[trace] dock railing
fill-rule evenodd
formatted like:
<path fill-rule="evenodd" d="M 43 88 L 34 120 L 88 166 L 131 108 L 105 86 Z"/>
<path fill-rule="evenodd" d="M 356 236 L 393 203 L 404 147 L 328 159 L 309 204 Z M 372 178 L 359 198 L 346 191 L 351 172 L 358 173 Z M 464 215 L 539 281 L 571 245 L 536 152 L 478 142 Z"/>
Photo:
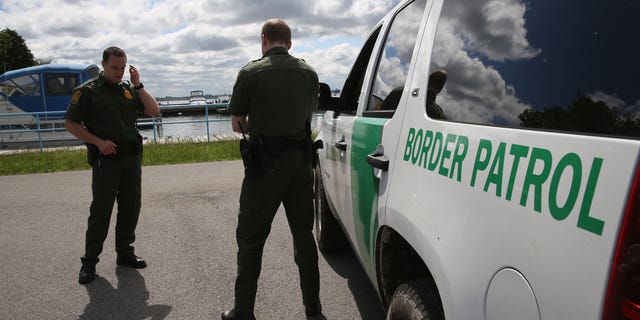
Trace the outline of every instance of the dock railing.
<path fill-rule="evenodd" d="M 55 111 L 53 112 L 42 112 L 0 113 L 0 149 L 25 149 L 37 147 L 43 152 L 44 147 L 77 145 L 82 144 L 79 140 L 65 130 L 64 123 L 64 117 L 65 111 Z M 183 105 L 161 106 L 161 116 L 139 118 L 137 124 L 138 128 L 153 128 L 153 142 L 158 143 L 162 137 L 163 127 L 181 124 L 206 123 L 206 141 L 210 142 L 212 137 L 210 124 L 216 122 L 230 122 L 230 118 L 219 118 L 220 114 L 226 114 L 226 104 L 206 104 L 204 105 Z M 191 112 L 205 115 L 203 119 L 173 120 L 171 115 L 177 115 Z M 315 113 L 314 121 L 321 115 Z M 231 123 L 228 128 L 231 132 Z"/>
<path fill-rule="evenodd" d="M 167 125 L 197 123 L 206 123 L 206 136 L 207 142 L 211 142 L 211 134 L 210 123 L 215 122 L 230 122 L 230 119 L 210 118 L 210 111 L 216 111 L 217 116 L 222 113 L 226 114 L 228 103 L 216 103 L 214 104 L 186 105 L 160 105 L 161 117 L 151 117 L 138 122 L 138 127 L 146 127 L 152 124 L 153 128 L 153 139 L 154 143 L 158 143 L 159 133 L 163 125 Z M 166 121 L 166 119 L 171 119 L 171 115 L 181 114 L 184 112 L 194 112 L 201 113 L 204 109 L 204 119 L 180 120 L 172 120 Z M 163 117 L 161 116 L 167 115 L 167 117 Z"/>
<path fill-rule="evenodd" d="M 65 140 L 71 140 L 76 139 L 65 131 L 63 118 L 66 111 L 52 111 L 50 112 L 30 112 L 0 113 L 0 148 L 6 148 L 9 144 L 19 146 L 23 145 L 28 146 L 37 143 L 42 152 L 45 142 L 52 141 L 61 142 Z"/>
<path fill-rule="evenodd" d="M 0 149 L 12 147 L 18 149 L 31 148 L 37 145 L 42 152 L 46 144 L 51 145 L 72 145 L 81 143 L 76 137 L 67 132 L 64 126 L 64 115 L 66 111 L 53 111 L 49 112 L 30 112 L 0 113 Z M 138 128 L 151 126 L 153 130 L 153 140 L 156 144 L 161 137 L 162 125 L 193 123 L 206 123 L 207 141 L 210 141 L 210 130 L 209 123 L 219 121 L 231 121 L 227 119 L 210 119 L 210 110 L 221 110 L 221 104 L 206 104 L 204 105 L 182 105 L 162 106 L 161 111 L 170 114 L 177 114 L 181 112 L 204 112 L 204 119 L 167 121 L 163 119 L 162 115 L 144 118 L 139 118 L 137 124 Z M 223 108 L 226 112 L 226 103 Z"/>

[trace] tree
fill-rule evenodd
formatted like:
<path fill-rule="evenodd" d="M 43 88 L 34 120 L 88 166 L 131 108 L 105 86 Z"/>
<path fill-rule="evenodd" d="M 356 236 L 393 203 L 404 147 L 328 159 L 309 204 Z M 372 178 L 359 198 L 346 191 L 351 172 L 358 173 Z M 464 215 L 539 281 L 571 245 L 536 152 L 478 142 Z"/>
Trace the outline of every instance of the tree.
<path fill-rule="evenodd" d="M 29 67 L 37 64 L 36 60 L 22 37 L 15 31 L 7 28 L 0 30 L 0 73 L 6 71 Z"/>
<path fill-rule="evenodd" d="M 579 95 L 568 108 L 575 131 L 603 134 L 611 134 L 616 131 L 616 113 L 602 101 L 594 101 L 590 98 L 583 95 Z"/>
<path fill-rule="evenodd" d="M 640 119 L 632 115 L 625 116 L 616 114 L 614 110 L 601 101 L 593 101 L 593 99 L 587 96 L 579 94 L 570 105 L 564 107 L 558 106 L 546 107 L 541 110 L 530 108 L 522 112 L 519 116 L 521 127 L 546 129 L 601 134 L 611 134 L 638 137 L 640 136 Z"/>

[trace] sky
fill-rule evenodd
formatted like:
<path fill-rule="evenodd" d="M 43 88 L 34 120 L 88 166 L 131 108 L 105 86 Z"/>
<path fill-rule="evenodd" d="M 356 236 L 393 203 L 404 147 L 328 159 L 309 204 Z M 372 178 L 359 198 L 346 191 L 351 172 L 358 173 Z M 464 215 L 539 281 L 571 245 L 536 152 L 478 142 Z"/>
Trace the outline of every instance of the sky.
<path fill-rule="evenodd" d="M 261 58 L 260 29 L 266 18 L 281 18 L 286 20 L 292 29 L 292 55 L 304 59 L 315 68 L 321 81 L 329 84 L 332 89 L 340 89 L 364 41 L 377 22 L 401 0 L 193 0 L 29 0 L 0 0 L 0 29 L 10 28 L 22 36 L 35 58 L 60 63 L 100 64 L 102 51 L 113 44 L 127 51 L 128 62 L 138 69 L 145 87 L 156 97 L 175 96 L 188 96 L 191 90 L 203 90 L 205 94 L 222 95 L 231 93 L 239 69 L 250 61 Z"/>

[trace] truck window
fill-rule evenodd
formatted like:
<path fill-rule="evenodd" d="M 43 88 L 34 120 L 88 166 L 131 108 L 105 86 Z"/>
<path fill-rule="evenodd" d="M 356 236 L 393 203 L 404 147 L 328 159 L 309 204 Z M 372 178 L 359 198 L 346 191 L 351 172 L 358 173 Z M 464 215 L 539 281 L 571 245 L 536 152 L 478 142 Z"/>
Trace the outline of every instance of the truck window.
<path fill-rule="evenodd" d="M 522 0 L 498 2 L 481 0 L 472 3 L 454 0 L 444 2 L 431 57 L 429 74 L 442 69 L 447 73 L 446 83 L 435 99 L 448 120 L 487 125 L 633 137 L 640 137 L 640 79 L 637 75 L 640 70 L 638 55 L 640 44 L 633 39 L 640 29 L 640 21 L 636 17 L 640 4 L 635 1 L 526 1 Z M 618 50 L 620 42 L 625 44 L 625 50 Z"/>
<path fill-rule="evenodd" d="M 367 107 L 367 111 L 372 111 L 372 113 L 365 113 L 365 115 L 376 116 L 375 111 L 385 111 L 386 116 L 391 117 L 398 105 L 407 77 L 411 60 L 420 26 L 421 19 L 426 5 L 426 0 L 418 0 L 409 4 L 405 7 L 395 16 L 387 34 L 380 58 L 377 63 L 374 79 Z"/>
<path fill-rule="evenodd" d="M 364 77 L 368 63 L 376 41 L 380 33 L 381 27 L 378 27 L 370 36 L 365 43 L 354 64 L 344 84 L 339 100 L 339 104 L 340 112 L 345 113 L 355 114 L 359 103 L 358 99 L 362 88 Z"/>

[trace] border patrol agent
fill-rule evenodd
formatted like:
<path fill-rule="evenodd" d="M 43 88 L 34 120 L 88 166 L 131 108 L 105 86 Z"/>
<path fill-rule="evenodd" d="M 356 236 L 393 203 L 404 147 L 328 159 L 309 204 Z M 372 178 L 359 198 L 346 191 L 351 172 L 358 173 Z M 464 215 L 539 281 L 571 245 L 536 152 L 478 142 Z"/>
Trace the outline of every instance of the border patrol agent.
<path fill-rule="evenodd" d="M 426 107 L 427 114 L 432 118 L 446 120 L 447 118 L 442 109 L 436 102 L 436 97 L 442 90 L 447 79 L 447 73 L 444 69 L 439 69 L 430 74 L 428 84 Z"/>
<path fill-rule="evenodd" d="M 141 166 L 142 140 L 136 128 L 137 112 L 144 112 L 150 116 L 159 115 L 159 108 L 155 98 L 148 93 L 140 81 L 140 75 L 134 66 L 129 67 L 131 82 L 122 81 L 127 61 L 126 53 L 118 47 L 108 47 L 103 53 L 102 65 L 104 69 L 98 76 L 75 88 L 65 116 L 65 126 L 67 130 L 87 145 L 89 163 L 93 166 L 92 179 L 92 188 L 93 200 L 91 204 L 86 234 L 85 253 L 81 259 L 82 265 L 79 275 L 79 284 L 85 284 L 94 280 L 96 274 L 95 267 L 103 248 L 103 243 L 107 236 L 112 211 L 116 199 L 118 205 L 115 241 L 117 256 L 116 264 L 137 268 L 146 268 L 146 262 L 134 254 L 134 249 L 131 245 L 135 240 L 135 232 L 141 205 Z"/>
<path fill-rule="evenodd" d="M 264 244 L 270 232 L 272 222 L 280 203 L 284 205 L 288 222 L 293 236 L 295 260 L 299 270 L 301 290 L 307 316 L 320 316 L 318 253 L 312 232 L 314 220 L 313 203 L 313 178 L 310 151 L 311 143 L 309 125 L 312 113 L 317 107 L 319 85 L 316 72 L 304 61 L 288 54 L 291 44 L 291 30 L 284 20 L 272 19 L 265 22 L 262 28 L 262 58 L 252 62 L 241 69 L 237 77 L 229 107 L 234 131 L 244 133 L 249 131 L 250 159 L 242 158 L 251 168 L 245 168 L 245 177 L 242 185 L 236 238 L 238 246 L 234 309 L 222 313 L 222 319 L 256 319 L 253 314 Z"/>

